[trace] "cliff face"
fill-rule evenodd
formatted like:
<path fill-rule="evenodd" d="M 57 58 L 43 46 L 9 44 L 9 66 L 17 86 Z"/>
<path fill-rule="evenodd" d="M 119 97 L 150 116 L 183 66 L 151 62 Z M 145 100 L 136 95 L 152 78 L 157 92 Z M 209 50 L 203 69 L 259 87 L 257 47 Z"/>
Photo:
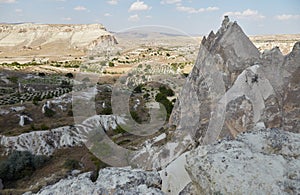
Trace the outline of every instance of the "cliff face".
<path fill-rule="evenodd" d="M 44 46 L 48 45 L 52 45 L 54 50 L 60 48 L 64 47 L 70 49 L 88 49 L 92 48 L 103 41 L 110 41 L 114 43 L 118 43 L 117 42 L 114 36 L 106 30 L 104 26 L 100 24 L 76 25 L 67 25 L 59 24 L 55 25 L 51 24 L 36 24 L 26 23 L 24 24 L 19 24 L 15 25 L 11 24 L 4 24 L 0 25 L 0 47 L 31 49 L 40 49 Z M 55 46 L 60 46 L 58 47 L 53 47 Z"/>

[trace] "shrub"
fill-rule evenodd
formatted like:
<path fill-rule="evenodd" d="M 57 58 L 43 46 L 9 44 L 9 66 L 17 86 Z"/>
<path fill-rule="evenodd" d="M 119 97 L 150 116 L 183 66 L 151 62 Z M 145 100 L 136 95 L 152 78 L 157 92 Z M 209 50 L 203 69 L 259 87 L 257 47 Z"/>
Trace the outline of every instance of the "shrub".
<path fill-rule="evenodd" d="M 54 110 L 53 112 L 53 110 L 46 107 L 45 106 L 45 111 L 44 115 L 47 117 L 49 117 L 49 118 L 54 116 L 56 114 Z"/>
<path fill-rule="evenodd" d="M 114 67 L 115 66 L 113 62 L 109 62 L 109 67 Z"/>
<path fill-rule="evenodd" d="M 72 73 L 67 73 L 65 76 L 69 78 L 73 78 L 74 77 Z"/>
<path fill-rule="evenodd" d="M 135 86 L 134 92 L 137 93 L 142 93 L 142 85 L 141 84 L 139 85 L 136 87 Z"/>
<path fill-rule="evenodd" d="M 32 102 L 34 105 L 38 105 L 38 103 L 41 99 L 39 98 L 41 97 L 35 96 L 32 101 Z"/>
<path fill-rule="evenodd" d="M 40 73 L 39 71 L 38 76 L 43 77 L 47 76 L 44 74 L 46 73 L 41 72 Z"/>
<path fill-rule="evenodd" d="M 144 99 L 148 99 L 150 96 L 150 94 L 148 93 L 144 94 L 143 97 Z"/>
<path fill-rule="evenodd" d="M 43 166 L 49 159 L 47 156 L 39 155 L 33 155 L 28 151 L 14 151 L 8 156 L 7 160 L 0 162 L 0 177 L 3 181 L 7 182 L 8 181 L 12 181 L 32 175 L 33 172 L 37 169 Z"/>

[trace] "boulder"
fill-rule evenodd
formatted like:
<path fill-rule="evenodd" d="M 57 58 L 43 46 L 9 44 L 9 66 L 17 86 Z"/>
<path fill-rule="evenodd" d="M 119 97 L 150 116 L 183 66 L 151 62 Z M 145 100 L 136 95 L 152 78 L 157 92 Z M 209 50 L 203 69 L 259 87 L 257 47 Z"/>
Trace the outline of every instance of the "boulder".
<path fill-rule="evenodd" d="M 245 133 L 239 134 L 235 140 L 224 140 L 208 145 L 199 147 L 191 151 L 186 158 L 187 162 L 186 169 L 192 180 L 194 188 L 198 194 L 212 194 L 216 193 L 221 194 L 300 194 L 300 135 L 293 133 L 277 129 L 262 129 L 264 130 L 250 131 Z"/>
<path fill-rule="evenodd" d="M 126 195 L 135 194 L 165 194 L 160 190 L 161 186 L 161 180 L 157 172 L 146 172 L 141 170 L 126 168 L 107 168 L 99 170 L 99 175 L 96 181 L 92 183 L 91 176 L 91 172 L 83 173 L 75 177 L 71 175 L 68 179 L 63 179 L 53 185 L 47 186 L 39 191 L 36 195 L 45 195 L 56 194 L 61 195 L 72 194 L 76 195 L 87 194 L 128 194 Z M 28 192 L 27 195 L 28 195 L 33 193 Z"/>

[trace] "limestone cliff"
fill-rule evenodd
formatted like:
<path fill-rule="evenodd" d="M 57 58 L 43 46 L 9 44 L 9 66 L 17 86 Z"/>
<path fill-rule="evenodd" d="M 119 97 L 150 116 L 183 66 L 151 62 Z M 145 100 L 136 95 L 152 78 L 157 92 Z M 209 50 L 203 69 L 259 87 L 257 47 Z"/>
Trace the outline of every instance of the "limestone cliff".
<path fill-rule="evenodd" d="M 100 24 L 84 24 L 80 25 L 54 24 L 39 24 L 26 23 L 22 24 L 0 24 L 0 48 L 20 48 L 29 50 L 36 49 L 40 49 L 46 46 L 52 46 L 52 50 L 63 49 L 90 49 L 103 41 L 109 41 L 114 43 L 118 43 L 117 42 L 114 36 L 106 30 L 104 26 Z"/>

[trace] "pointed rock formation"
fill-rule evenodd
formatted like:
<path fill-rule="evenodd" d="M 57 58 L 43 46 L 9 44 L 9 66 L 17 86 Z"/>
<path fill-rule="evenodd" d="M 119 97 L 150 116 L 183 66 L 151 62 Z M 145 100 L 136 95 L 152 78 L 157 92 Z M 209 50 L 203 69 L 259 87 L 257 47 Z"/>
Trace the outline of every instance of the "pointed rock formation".
<path fill-rule="evenodd" d="M 283 56 L 278 47 L 261 54 L 245 34 L 236 22 L 230 22 L 226 16 L 221 27 L 215 35 L 212 31 L 208 37 L 203 39 L 200 48 L 196 63 L 188 78 L 186 83 L 174 109 L 169 123 L 176 126 L 178 130 L 195 129 L 194 135 L 194 140 L 206 143 L 208 143 L 224 136 L 235 136 L 239 133 L 255 127 L 281 127 L 285 130 L 300 129 L 294 127 L 299 127 L 299 104 L 296 100 L 299 95 L 300 64 L 295 62 L 300 59 L 299 50 L 299 42 L 295 44 L 293 51 L 286 56 Z"/>
<path fill-rule="evenodd" d="M 159 169 L 167 165 L 191 147 L 201 144 L 207 144 L 224 137 L 235 137 L 240 133 L 252 129 L 279 127 L 284 130 L 295 131 L 299 132 L 299 111 L 300 107 L 299 102 L 299 84 L 300 72 L 299 55 L 300 42 L 296 43 L 292 52 L 284 57 L 278 48 L 267 51 L 261 54 L 236 22 L 230 22 L 228 17 L 225 17 L 221 27 L 216 33 L 211 32 L 208 37 L 204 37 L 201 43 L 200 48 L 195 65 L 188 77 L 177 100 L 170 118 L 169 126 L 176 130 L 169 131 L 168 141 L 163 147 L 148 146 L 136 153 L 132 161 L 146 169 Z"/>

